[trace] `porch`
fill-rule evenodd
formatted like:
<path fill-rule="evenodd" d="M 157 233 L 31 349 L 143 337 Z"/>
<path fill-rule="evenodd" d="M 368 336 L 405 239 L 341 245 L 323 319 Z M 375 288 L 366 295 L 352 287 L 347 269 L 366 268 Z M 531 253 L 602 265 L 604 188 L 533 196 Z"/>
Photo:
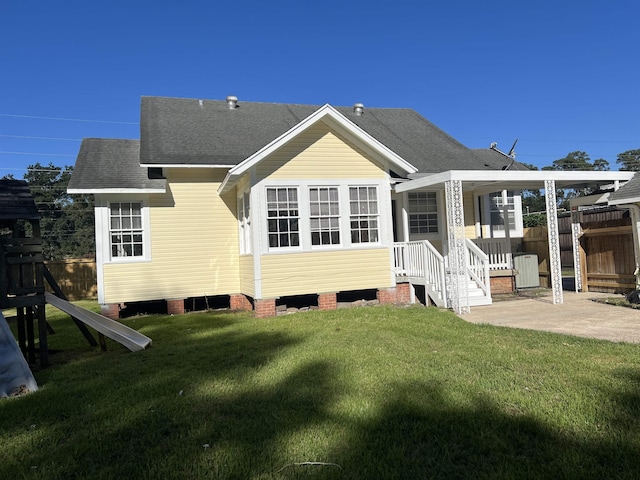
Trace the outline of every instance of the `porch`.
<path fill-rule="evenodd" d="M 470 306 L 487 305 L 492 304 L 491 291 L 491 277 L 495 274 L 513 275 L 513 255 L 511 251 L 511 243 L 509 239 L 501 238 L 497 239 L 466 239 L 465 243 L 467 264 L 464 272 L 454 272 L 446 255 L 442 255 L 428 240 L 394 243 L 394 271 L 397 281 L 424 286 L 425 294 L 436 305 L 443 308 L 448 308 L 452 304 L 450 296 L 454 275 L 464 277 Z"/>
<path fill-rule="evenodd" d="M 445 220 L 441 235 L 443 255 L 423 241 L 413 242 L 410 237 L 406 196 L 402 199 L 402 241 L 394 246 L 394 268 L 396 276 L 417 285 L 424 285 L 431 299 L 438 305 L 453 309 L 457 313 L 468 313 L 471 305 L 491 304 L 490 271 L 513 268 L 513 255 L 498 238 L 480 247 L 469 238 L 481 237 L 477 223 L 465 221 L 465 215 L 472 213 L 476 206 L 465 208 L 469 197 L 465 198 L 465 193 L 473 196 L 508 190 L 543 189 L 545 193 L 552 300 L 553 304 L 563 304 L 562 281 L 557 215 L 556 188 L 578 189 L 591 188 L 598 190 L 603 184 L 614 190 L 633 176 L 633 172 L 557 171 L 506 170 L 498 171 L 456 171 L 452 170 L 399 183 L 394 188 L 396 195 L 419 190 L 444 192 L 443 216 Z M 580 273 L 576 268 L 576 291 L 581 290 Z M 574 247 L 580 234 L 579 228 L 573 228 Z"/>

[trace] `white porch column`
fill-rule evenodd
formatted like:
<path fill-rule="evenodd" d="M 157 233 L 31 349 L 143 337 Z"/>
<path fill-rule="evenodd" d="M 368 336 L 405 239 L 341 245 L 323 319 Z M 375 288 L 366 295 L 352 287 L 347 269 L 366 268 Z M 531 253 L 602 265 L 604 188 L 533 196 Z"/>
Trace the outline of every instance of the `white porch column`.
<path fill-rule="evenodd" d="M 562 280 L 561 263 L 559 239 L 555 183 L 555 180 L 545 180 L 544 183 L 545 188 L 546 208 L 548 232 L 549 250 L 550 265 L 549 266 L 551 276 L 553 304 L 563 304 Z"/>
<path fill-rule="evenodd" d="M 458 180 L 447 180 L 445 184 L 445 201 L 447 217 L 448 255 L 449 280 L 447 288 L 452 309 L 456 314 L 470 313 L 468 290 L 467 261 L 464 228 L 464 215 L 462 181 Z"/>
<path fill-rule="evenodd" d="M 571 212 L 572 224 L 572 247 L 574 266 L 574 277 L 575 291 L 578 292 L 582 291 L 582 280 L 580 254 L 580 239 L 581 233 L 580 218 L 580 214 L 576 206 Z"/>
<path fill-rule="evenodd" d="M 634 253 L 636 268 L 634 272 L 636 276 L 636 289 L 640 288 L 638 284 L 638 275 L 640 268 L 640 208 L 636 204 L 632 204 L 628 206 L 630 211 L 632 222 L 633 243 L 634 247 Z"/>

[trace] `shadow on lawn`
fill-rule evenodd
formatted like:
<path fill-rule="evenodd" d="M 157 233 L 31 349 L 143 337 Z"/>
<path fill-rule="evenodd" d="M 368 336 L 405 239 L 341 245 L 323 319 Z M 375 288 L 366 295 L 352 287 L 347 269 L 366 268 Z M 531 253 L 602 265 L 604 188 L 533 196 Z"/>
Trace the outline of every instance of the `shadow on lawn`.
<path fill-rule="evenodd" d="M 155 321 L 139 320 L 146 332 L 154 331 L 154 348 L 133 355 L 117 351 L 84 360 L 78 369 L 72 364 L 58 367 L 67 370 L 64 377 L 74 379 L 73 385 L 60 385 L 54 372 L 48 374 L 46 386 L 38 394 L 0 406 L 0 419 L 21 418 L 11 423 L 12 436 L 19 436 L 34 423 L 39 434 L 33 441 L 11 444 L 12 458 L 0 466 L 0 478 L 27 476 L 34 478 L 236 478 L 240 479 L 339 478 L 343 479 L 432 478 L 639 478 L 637 423 L 639 409 L 640 374 L 636 371 L 619 373 L 633 380 L 632 391 L 608 393 L 624 407 L 624 415 L 609 421 L 626 421 L 625 438 L 618 436 L 607 441 L 572 438 L 516 411 L 510 414 L 486 397 L 463 409 L 449 399 L 445 386 L 427 382 L 389 385 L 382 405 L 374 405 L 364 417 L 341 416 L 335 404 L 354 391 L 341 383 L 340 365 L 318 360 L 283 365 L 277 380 L 270 382 L 268 374 L 282 354 L 305 339 L 282 331 L 258 332 L 230 328 L 234 319 L 220 314 L 209 325 L 187 315 L 183 320 L 184 336 L 169 341 L 172 330 Z M 294 466 L 290 464 L 308 461 L 333 462 L 341 466 Z M 107 390 L 115 391 L 118 400 L 100 395 Z M 249 389 L 246 380 L 255 377 Z"/>

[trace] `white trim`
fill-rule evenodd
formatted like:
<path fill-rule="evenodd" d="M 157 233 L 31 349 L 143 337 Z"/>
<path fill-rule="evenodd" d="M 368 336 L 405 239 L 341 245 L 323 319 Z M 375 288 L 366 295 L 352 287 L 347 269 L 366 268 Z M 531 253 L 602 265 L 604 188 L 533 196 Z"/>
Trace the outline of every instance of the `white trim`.
<path fill-rule="evenodd" d="M 621 181 L 627 181 L 631 179 L 635 172 L 612 171 L 599 172 L 589 171 L 535 171 L 529 170 L 525 171 L 481 170 L 451 170 L 437 174 L 429 175 L 395 185 L 396 191 L 401 192 L 422 188 L 438 186 L 443 189 L 445 181 L 457 180 L 472 183 L 474 189 L 488 189 L 492 191 L 497 191 L 505 189 L 512 189 L 545 188 L 539 184 L 552 179 L 556 184 L 556 188 L 567 188 L 577 183 L 586 182 L 599 183 Z"/>
<path fill-rule="evenodd" d="M 151 245 L 151 233 L 149 205 L 148 197 L 143 195 L 130 196 L 114 195 L 105 195 L 101 196 L 96 196 L 96 257 L 100 256 L 99 265 L 110 264 L 122 264 L 150 262 L 152 258 Z M 143 256 L 119 257 L 111 257 L 110 237 L 109 203 L 128 203 L 130 202 L 137 202 L 141 203 L 142 224 L 143 238 Z"/>
<path fill-rule="evenodd" d="M 611 205 L 618 206 L 623 206 L 629 204 L 640 203 L 640 197 L 627 197 L 622 199 L 616 200 L 608 200 L 607 204 Z"/>
<path fill-rule="evenodd" d="M 149 168 L 198 168 L 221 169 L 230 169 L 236 166 L 235 164 L 224 165 L 222 164 L 155 164 L 141 163 L 139 166 Z"/>
<path fill-rule="evenodd" d="M 251 198 L 258 197 L 260 201 L 260 212 L 256 212 L 256 218 L 261 219 L 254 223 L 254 242 L 261 242 L 259 250 L 254 250 L 254 255 L 273 255 L 295 253 L 306 253 L 322 251 L 334 251 L 358 249 L 387 248 L 393 244 L 393 230 L 387 231 L 392 227 L 390 203 L 391 199 L 391 193 L 388 179 L 362 179 L 330 179 L 322 180 L 318 179 L 302 180 L 275 180 L 265 179 L 252 188 Z M 266 188 L 296 187 L 298 191 L 299 246 L 293 247 L 269 247 L 268 236 L 268 221 L 266 213 Z M 340 243 L 332 245 L 312 245 L 310 226 L 309 189 L 315 187 L 338 187 L 338 192 L 340 215 Z M 378 215 L 378 242 L 352 243 L 351 236 L 349 198 L 349 187 L 377 187 Z M 260 223 L 258 228 L 255 223 Z M 259 235 L 261 239 L 255 239 Z"/>
<path fill-rule="evenodd" d="M 134 194 L 157 193 L 166 193 L 166 188 L 164 187 L 162 188 L 107 188 L 85 189 L 67 189 L 67 194 Z"/>
<path fill-rule="evenodd" d="M 332 127 L 347 133 L 355 140 L 361 143 L 361 146 L 368 149 L 409 174 L 418 172 L 415 167 L 352 122 L 328 104 L 326 104 L 283 134 L 231 169 L 218 189 L 219 194 L 234 186 L 236 180 L 248 170 L 256 165 L 288 142 L 320 121 L 325 121 Z"/>
<path fill-rule="evenodd" d="M 522 211 L 521 192 L 517 190 L 502 190 L 483 194 L 482 197 L 482 216 L 485 222 L 481 229 L 483 234 L 487 232 L 489 238 L 518 238 L 523 237 L 524 232 Z M 506 195 L 507 199 L 509 191 L 513 193 L 512 197 L 514 201 L 514 207 L 513 211 L 514 215 L 515 225 L 509 224 L 509 235 L 506 234 L 506 227 L 501 230 L 496 230 L 491 217 L 492 212 L 490 195 L 493 193 L 502 193 L 503 203 Z M 504 221 L 507 222 L 509 218 L 505 218 Z"/>
<path fill-rule="evenodd" d="M 99 304 L 104 304 L 104 271 L 103 269 L 104 257 L 103 253 L 104 249 L 103 238 L 104 224 L 103 219 L 108 216 L 108 210 L 100 197 L 97 194 L 94 198 L 94 223 L 96 255 L 96 270 L 98 297 Z M 106 216 L 102 211 L 102 209 L 107 210 Z"/>

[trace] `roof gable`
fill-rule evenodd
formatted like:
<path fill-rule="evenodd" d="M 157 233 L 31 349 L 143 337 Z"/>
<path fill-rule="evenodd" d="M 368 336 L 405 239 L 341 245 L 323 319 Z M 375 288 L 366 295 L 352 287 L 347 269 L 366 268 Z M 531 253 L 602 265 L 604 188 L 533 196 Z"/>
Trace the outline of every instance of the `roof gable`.
<path fill-rule="evenodd" d="M 608 203 L 611 205 L 616 205 L 640 202 L 640 174 L 636 173 L 631 179 L 616 191 L 609 196 Z"/>
<path fill-rule="evenodd" d="M 407 173 L 414 173 L 418 170 L 394 152 L 345 117 L 330 105 L 326 104 L 293 127 L 263 147 L 248 158 L 229 170 L 227 176 L 219 189 L 220 193 L 226 191 L 234 185 L 236 181 L 250 169 L 290 141 L 321 121 L 328 125 L 329 127 L 338 131 L 368 154 L 384 163 L 389 163 L 391 167 Z"/>

